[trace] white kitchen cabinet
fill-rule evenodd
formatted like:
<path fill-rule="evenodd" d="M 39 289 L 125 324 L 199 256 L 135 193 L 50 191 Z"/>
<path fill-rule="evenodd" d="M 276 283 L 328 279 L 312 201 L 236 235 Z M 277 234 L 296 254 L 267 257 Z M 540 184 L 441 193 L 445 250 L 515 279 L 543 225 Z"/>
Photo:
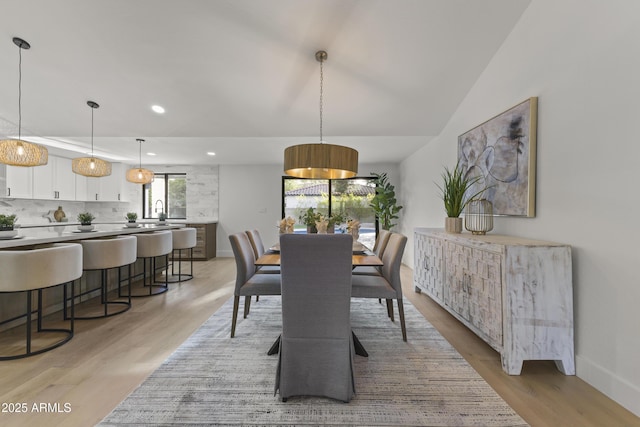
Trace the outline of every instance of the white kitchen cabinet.
<path fill-rule="evenodd" d="M 6 181 L 6 191 L 4 196 L 8 198 L 22 198 L 31 199 L 33 195 L 33 190 L 32 167 L 23 167 L 6 165 L 5 173 Z"/>
<path fill-rule="evenodd" d="M 124 182 L 125 184 L 123 164 L 118 163 L 112 163 L 112 172 L 109 176 L 97 178 L 93 177 L 86 177 L 86 187 L 87 201 L 126 201 Z"/>
<path fill-rule="evenodd" d="M 493 234 L 482 236 L 467 234 L 450 234 L 438 229 L 416 228 L 414 234 L 414 284 L 417 292 L 424 292 L 500 353 L 504 372 L 513 375 L 520 374 L 523 360 L 553 360 L 560 371 L 568 375 L 575 375 L 571 247 L 567 245 Z"/>
<path fill-rule="evenodd" d="M 71 159 L 53 156 L 49 156 L 47 165 L 40 166 L 32 168 L 33 180 L 33 199 L 75 200 L 75 181 L 74 174 L 71 167 Z"/>

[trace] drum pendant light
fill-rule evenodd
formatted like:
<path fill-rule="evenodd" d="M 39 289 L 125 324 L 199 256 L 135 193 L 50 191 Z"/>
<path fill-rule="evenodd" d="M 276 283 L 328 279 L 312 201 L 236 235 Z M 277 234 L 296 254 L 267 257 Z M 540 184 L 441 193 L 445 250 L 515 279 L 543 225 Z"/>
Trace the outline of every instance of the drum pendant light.
<path fill-rule="evenodd" d="M 98 158 L 94 157 L 93 152 L 94 120 L 94 110 L 100 107 L 95 101 L 87 101 L 87 105 L 91 108 L 91 156 L 89 157 L 74 158 L 72 161 L 72 169 L 74 173 L 89 177 L 102 177 L 111 175 L 112 167 L 111 163 Z"/>
<path fill-rule="evenodd" d="M 327 51 L 318 51 L 315 55 L 316 59 L 320 64 L 320 143 L 304 144 L 297 145 L 286 148 L 284 154 L 284 173 L 290 176 L 301 178 L 326 179 L 344 179 L 356 176 L 358 168 L 358 152 L 352 148 L 324 143 L 323 138 L 323 62 L 328 58 Z"/>
<path fill-rule="evenodd" d="M 22 76 L 21 67 L 22 49 L 26 50 L 30 48 L 30 44 L 24 40 L 14 36 L 13 43 L 17 45 L 19 49 L 19 67 L 18 110 L 19 114 L 18 129 L 18 139 L 10 139 L 0 140 L 0 162 L 8 165 L 24 167 L 46 165 L 48 162 L 48 150 L 43 146 L 26 141 L 21 140 L 21 86 Z"/>
<path fill-rule="evenodd" d="M 138 184 L 146 184 L 151 183 L 154 179 L 154 172 L 150 170 L 141 167 L 141 144 L 146 140 L 142 139 L 135 139 L 139 144 L 139 168 L 132 168 L 127 171 L 126 177 L 127 181 Z"/>

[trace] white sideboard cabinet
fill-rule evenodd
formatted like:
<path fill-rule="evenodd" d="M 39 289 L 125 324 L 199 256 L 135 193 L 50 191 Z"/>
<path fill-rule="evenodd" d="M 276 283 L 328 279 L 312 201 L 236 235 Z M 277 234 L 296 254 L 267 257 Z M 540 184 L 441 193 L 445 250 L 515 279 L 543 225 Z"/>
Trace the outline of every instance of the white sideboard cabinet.
<path fill-rule="evenodd" d="M 424 292 L 500 353 L 503 370 L 511 375 L 520 375 L 523 360 L 553 360 L 560 371 L 567 375 L 575 375 L 571 246 L 556 243 L 499 235 L 449 234 L 440 229 L 416 228 L 414 232 L 414 283 L 416 292 Z"/>

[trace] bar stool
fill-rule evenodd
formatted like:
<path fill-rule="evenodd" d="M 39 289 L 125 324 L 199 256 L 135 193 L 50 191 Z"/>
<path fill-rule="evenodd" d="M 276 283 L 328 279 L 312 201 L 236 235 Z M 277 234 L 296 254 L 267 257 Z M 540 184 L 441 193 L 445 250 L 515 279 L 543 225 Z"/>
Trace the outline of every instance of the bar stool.
<path fill-rule="evenodd" d="M 142 297 L 156 295 L 166 292 L 168 289 L 168 282 L 166 273 L 163 285 L 155 284 L 163 282 L 156 282 L 155 276 L 158 269 L 156 266 L 156 257 L 165 256 L 165 265 L 159 268 L 165 269 L 168 268 L 168 256 L 172 251 L 172 232 L 168 230 L 149 233 L 134 234 L 137 239 L 137 258 L 142 260 L 143 268 L 143 272 L 134 276 L 135 277 L 142 276 L 143 286 L 148 287 L 149 291 L 148 295 L 144 294 L 135 295 L 128 293 L 133 297 Z M 149 269 L 150 273 L 149 282 L 147 285 L 147 260 L 149 263 Z"/>
<path fill-rule="evenodd" d="M 79 316 L 75 315 L 75 319 L 94 319 L 108 317 L 125 312 L 131 308 L 131 264 L 137 260 L 137 239 L 133 236 L 118 236 L 80 241 L 83 251 L 83 271 L 101 271 L 101 282 L 99 287 L 95 287 L 75 295 L 79 297 L 100 290 L 100 297 L 103 310 L 101 314 Z M 118 297 L 122 296 L 121 287 L 121 270 L 122 266 L 128 266 L 128 293 L 125 301 L 108 300 L 108 270 L 118 268 Z M 124 306 L 116 311 L 109 312 L 109 306 Z"/>
<path fill-rule="evenodd" d="M 197 243 L 197 230 L 194 228 L 181 228 L 171 230 L 172 234 L 172 257 L 171 274 L 167 279 L 171 283 L 187 281 L 193 278 L 193 249 Z M 182 251 L 187 249 L 189 250 L 190 264 L 190 274 L 182 273 Z M 176 275 L 174 271 L 175 259 L 175 252 L 178 251 L 178 274 Z"/>
<path fill-rule="evenodd" d="M 74 243 L 56 243 L 36 246 L 31 249 L 18 249 L 0 250 L 0 294 L 11 294 L 26 293 L 26 313 L 2 321 L 0 324 L 11 323 L 26 316 L 26 343 L 24 352 L 17 354 L 0 355 L 0 360 L 9 360 L 22 358 L 46 352 L 62 345 L 70 340 L 74 333 L 74 302 L 72 298 L 70 307 L 71 315 L 68 328 L 43 328 L 43 291 L 47 288 L 62 286 L 66 290 L 70 283 L 73 297 L 73 281 L 82 276 L 82 246 Z M 63 334 L 62 338 L 53 343 L 34 350 L 32 346 L 33 333 L 32 328 L 32 316 L 35 311 L 36 317 L 36 333 L 54 333 Z M 36 297 L 37 310 L 33 310 L 32 301 L 32 292 L 37 290 Z"/>

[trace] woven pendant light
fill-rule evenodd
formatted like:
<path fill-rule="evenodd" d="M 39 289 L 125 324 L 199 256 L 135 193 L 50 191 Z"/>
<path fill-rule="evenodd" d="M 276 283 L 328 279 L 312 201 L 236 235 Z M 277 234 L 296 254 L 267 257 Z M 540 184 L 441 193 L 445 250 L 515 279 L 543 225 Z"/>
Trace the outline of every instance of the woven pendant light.
<path fill-rule="evenodd" d="M 10 139 L 0 140 L 0 162 L 8 165 L 25 167 L 45 165 L 48 163 L 48 151 L 45 147 L 21 139 L 21 86 L 22 76 L 21 67 L 22 49 L 26 50 L 30 48 L 30 44 L 24 40 L 14 36 L 13 41 L 19 49 L 19 85 L 18 108 L 19 112 L 18 133 L 18 139 Z"/>
<path fill-rule="evenodd" d="M 72 161 L 72 169 L 74 173 L 89 177 L 102 177 L 111 175 L 112 167 L 111 163 L 98 158 L 94 157 L 93 152 L 94 120 L 94 110 L 100 107 L 95 101 L 87 101 L 87 105 L 91 108 L 92 113 L 91 118 L 91 156 L 89 157 L 74 158 Z"/>
<path fill-rule="evenodd" d="M 153 182 L 154 178 L 154 172 L 148 169 L 142 168 L 141 163 L 141 144 L 146 140 L 142 139 L 136 139 L 137 142 L 139 142 L 139 168 L 132 168 L 127 171 L 126 177 L 127 181 L 138 184 L 147 184 Z"/>
<path fill-rule="evenodd" d="M 358 151 L 348 147 L 323 143 L 323 62 L 328 58 L 327 51 L 318 51 L 315 55 L 316 59 L 320 64 L 320 143 L 304 144 L 297 145 L 286 148 L 284 154 L 284 173 L 290 176 L 301 178 L 326 179 L 342 179 L 351 178 L 357 175 L 358 165 Z"/>

